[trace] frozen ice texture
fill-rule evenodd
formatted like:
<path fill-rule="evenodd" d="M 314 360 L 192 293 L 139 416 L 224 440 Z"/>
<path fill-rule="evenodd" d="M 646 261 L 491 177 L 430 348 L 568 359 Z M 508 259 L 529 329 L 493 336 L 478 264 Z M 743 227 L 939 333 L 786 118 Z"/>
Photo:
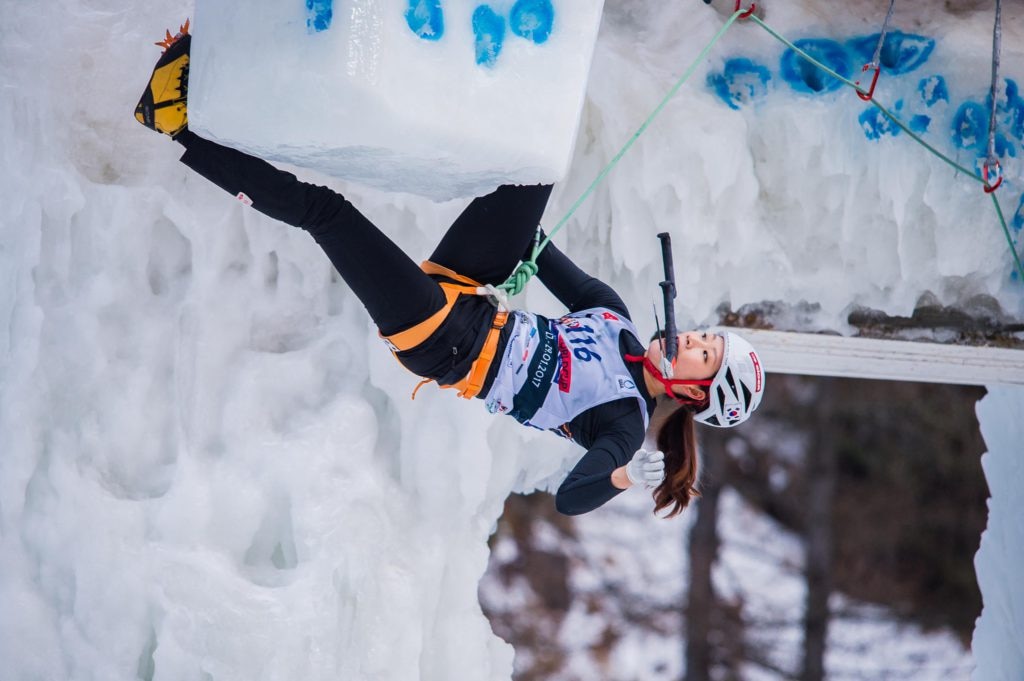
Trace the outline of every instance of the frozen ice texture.
<path fill-rule="evenodd" d="M 390 191 L 413 192 L 439 200 L 481 194 L 503 183 L 551 183 L 564 177 L 572 154 L 603 5 L 603 0 L 502 0 L 485 4 L 460 0 L 350 0 L 345 2 L 260 0 L 242 3 L 229 0 L 198 0 L 195 13 L 190 82 L 190 127 L 199 133 L 270 160 L 285 161 Z"/>
<path fill-rule="evenodd" d="M 509 492 L 551 487 L 582 452 L 572 444 L 481 413 L 480 406 L 425 388 L 414 403 L 407 398 L 416 381 L 384 350 L 363 309 L 309 236 L 246 208 L 177 162 L 181 147 L 135 123 L 132 110 L 159 52 L 151 43 L 184 20 L 185 4 L 130 0 L 116 4 L 68 0 L 61 3 L 6 3 L 0 26 L 0 631 L 2 679 L 373 679 L 377 681 L 508 681 L 514 655 L 480 612 L 477 585 L 487 562 L 487 539 Z M 709 73 L 740 57 L 765 67 L 772 77 L 727 106 L 699 71 L 556 239 L 576 262 L 617 288 L 647 334 L 662 268 L 655 233 L 673 234 L 681 313 L 697 324 L 714 320 L 717 306 L 779 299 L 820 304 L 823 325 L 839 328 L 851 303 L 905 315 L 926 290 L 944 305 L 986 293 L 1019 320 L 1023 297 L 987 196 L 900 136 L 867 141 L 856 122 L 862 105 L 852 93 L 796 94 L 780 79 L 779 49 L 750 23 L 733 27 L 706 64 Z M 558 217 L 572 204 L 721 25 L 719 13 L 658 0 L 608 3 L 572 169 L 553 195 L 549 216 Z M 1020 401 L 992 401 L 1008 417 L 991 420 L 987 400 L 980 411 L 993 480 L 993 519 L 977 562 L 986 605 L 973 652 L 981 679 L 1019 679 L 1020 593 Z M 992 25 L 989 7 L 953 17 L 931 2 L 912 9 L 920 33 L 938 38 L 928 66 L 881 82 L 913 93 L 926 77 L 932 141 L 949 151 L 951 120 L 963 100 L 985 101 Z M 444 203 L 329 181 L 416 258 L 426 256 L 467 201 Z M 270 115 L 318 121 L 260 81 L 288 81 L 290 64 L 270 55 L 236 75 L 257 91 L 253 111 L 234 104 L 237 127 Z M 370 3 L 325 3 L 281 2 L 293 13 L 294 29 L 316 44 Z M 546 43 L 538 45 L 507 30 L 492 71 L 475 65 L 475 39 L 465 36 L 466 67 L 482 82 L 558 39 L 558 14 Z M 790 36 L 823 35 L 814 2 L 772 3 L 770 22 Z M 649 517 L 649 499 L 621 497 L 586 518 L 620 546 L 633 530 L 610 519 L 623 512 Z M 1024 83 L 1024 22 L 1005 22 L 1003 50 L 1006 76 Z M 838 3 L 829 9 L 828 33 L 863 33 L 867 3 Z M 998 194 L 1014 226 L 1024 222 L 1019 151 Z M 450 11 L 440 24 L 428 4 L 412 25 L 450 37 L 462 30 Z M 671 579 L 658 550 L 641 544 L 627 555 L 660 579 Z M 551 315 L 564 311 L 534 282 L 521 304 Z M 505 118 L 547 116 L 540 92 L 504 112 Z M 649 659 L 628 633 L 615 661 Z M 887 640 L 869 650 L 873 665 L 896 659 Z M 658 529 L 678 552 L 680 526 L 662 523 Z M 250 36 L 256 54 L 276 49 L 266 33 Z M 1019 105 L 1003 129 L 1021 139 Z M 722 569 L 747 577 L 746 565 L 725 556 Z M 246 5 L 262 19 L 280 8 Z M 494 13 L 509 17 L 512 3 L 493 3 Z M 345 66 L 353 44 L 333 48 Z M 399 1 L 398 20 L 418 40 Z M 750 525 L 739 511 L 727 510 L 747 533 Z M 641 669 L 626 678 L 666 679 Z M 606 564 L 593 579 L 618 578 Z M 194 25 L 201 46 L 204 4 Z M 750 67 L 732 85 L 750 86 Z M 851 651 L 861 640 L 838 633 Z M 656 593 L 678 593 L 678 581 Z"/>
<path fill-rule="evenodd" d="M 983 600 L 983 611 L 977 622 L 972 643 L 976 666 L 971 678 L 977 681 L 1013 681 L 1024 678 L 1024 581 L 1021 570 L 1024 565 L 1024 510 L 1020 504 L 1024 483 L 1024 388 L 1013 386 L 989 386 L 987 395 L 978 403 L 976 411 L 988 451 L 982 456 L 982 464 L 990 490 L 988 526 L 982 536 L 980 548 L 975 557 L 975 565 Z"/>

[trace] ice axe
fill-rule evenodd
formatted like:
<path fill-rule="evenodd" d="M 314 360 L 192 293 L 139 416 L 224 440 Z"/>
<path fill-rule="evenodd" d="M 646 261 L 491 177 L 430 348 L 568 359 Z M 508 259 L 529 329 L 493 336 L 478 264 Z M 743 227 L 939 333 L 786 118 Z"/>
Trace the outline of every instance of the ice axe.
<path fill-rule="evenodd" d="M 665 333 L 662 339 L 662 374 L 666 377 L 672 377 L 672 363 L 677 354 L 678 344 L 674 304 L 676 292 L 673 261 L 671 247 L 671 236 L 667 231 L 657 235 L 661 242 L 662 255 L 665 277 L 659 284 L 662 290 L 665 319 Z M 656 325 L 657 327 L 657 315 L 655 310 Z"/>

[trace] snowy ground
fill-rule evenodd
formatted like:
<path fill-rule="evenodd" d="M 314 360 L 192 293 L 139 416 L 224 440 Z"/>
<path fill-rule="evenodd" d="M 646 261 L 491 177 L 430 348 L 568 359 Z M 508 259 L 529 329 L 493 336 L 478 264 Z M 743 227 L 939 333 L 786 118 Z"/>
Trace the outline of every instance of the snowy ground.
<path fill-rule="evenodd" d="M 553 479 L 579 452 L 484 414 L 480 407 L 425 390 L 413 404 L 406 397 L 415 382 L 384 351 L 361 308 L 308 237 L 245 209 L 177 163 L 178 147 L 135 124 L 131 112 L 158 52 L 152 42 L 194 10 L 191 4 L 66 0 L 56 3 L 4 3 L 0 35 L 0 319 L 0 659 L 12 679 L 508 679 L 513 651 L 492 634 L 477 602 L 476 584 L 487 562 L 486 540 L 509 490 L 528 490 Z M 580 264 L 612 283 L 637 311 L 648 309 L 661 271 L 653 234 L 668 228 L 676 238 L 681 301 L 691 321 L 708 322 L 721 302 L 810 301 L 821 305 L 820 325 L 840 328 L 851 303 L 904 314 L 927 289 L 948 305 L 986 294 L 1019 319 L 1024 301 L 990 205 L 976 186 L 862 115 L 866 109 L 850 92 L 798 93 L 786 80 L 778 46 L 752 26 L 739 26 L 570 224 L 561 243 Z M 547 216 L 561 216 L 720 25 L 720 16 L 640 0 L 609 2 L 594 60 L 576 156 Z M 991 18 L 989 9 L 955 15 L 907 4 L 896 24 L 916 37 L 894 63 L 906 72 L 881 79 L 878 95 L 929 121 L 928 135 L 970 165 L 978 157 L 968 102 L 985 103 Z M 426 254 L 466 201 L 438 204 L 303 173 L 341 190 L 414 255 Z M 876 32 L 885 4 L 864 1 L 815 9 L 804 2 L 778 3 L 768 20 L 792 37 L 845 41 Z M 1022 221 L 1022 140 L 1013 127 L 1016 102 L 1004 86 L 1006 183 L 999 194 L 1010 220 Z M 1021 641 L 1019 607 L 1012 616 L 989 615 L 975 642 L 979 668 L 1001 656 L 1006 641 Z M 999 548 L 1020 553 L 1019 535 L 990 534 L 981 586 L 1001 601 L 1020 596 L 1000 574 Z M 1004 71 L 1020 83 L 1024 22 L 1015 4 L 1004 8 Z M 737 110 L 721 97 L 721 83 L 750 95 Z M 553 301 L 535 286 L 526 302 L 543 312 Z M 1019 513 L 1005 497 L 994 503 L 1010 526 Z M 1011 432 L 997 413 L 985 435 Z M 1019 666 L 986 678 L 1020 678 Z M 932 98 L 941 75 L 949 97 Z"/>

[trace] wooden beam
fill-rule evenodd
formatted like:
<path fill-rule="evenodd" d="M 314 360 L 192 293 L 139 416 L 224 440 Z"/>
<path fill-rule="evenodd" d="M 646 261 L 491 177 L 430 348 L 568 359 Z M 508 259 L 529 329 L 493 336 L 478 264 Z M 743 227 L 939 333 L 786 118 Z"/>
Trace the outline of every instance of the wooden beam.
<path fill-rule="evenodd" d="M 834 335 L 770 331 L 736 328 L 735 332 L 748 339 L 757 350 L 767 373 L 778 373 L 971 385 L 1024 385 L 1024 350 L 850 337 Z"/>

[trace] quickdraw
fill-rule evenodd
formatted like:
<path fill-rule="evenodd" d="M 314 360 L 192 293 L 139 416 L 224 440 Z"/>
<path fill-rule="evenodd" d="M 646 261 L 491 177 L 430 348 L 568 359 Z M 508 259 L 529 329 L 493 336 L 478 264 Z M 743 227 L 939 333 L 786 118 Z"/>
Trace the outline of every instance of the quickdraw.
<path fill-rule="evenodd" d="M 983 167 L 984 189 L 985 193 L 990 194 L 997 190 L 1001 184 L 1003 180 L 1001 165 L 998 160 L 991 159 L 986 161 Z M 996 170 L 991 175 L 997 178 L 994 184 L 990 183 L 990 166 Z"/>
<path fill-rule="evenodd" d="M 881 53 L 891 20 L 893 13 L 895 0 L 890 0 L 890 4 L 883 25 L 876 48 L 871 61 L 865 64 L 862 68 L 862 74 L 870 70 L 874 71 L 871 81 L 870 87 L 865 91 L 860 86 L 860 80 L 855 82 L 855 87 L 858 97 L 865 101 L 871 101 L 873 97 L 880 73 L 880 65 Z"/>
<path fill-rule="evenodd" d="M 868 102 L 872 100 L 874 92 L 880 73 L 880 66 L 876 63 L 867 63 L 862 68 L 862 73 L 872 69 L 875 71 L 869 88 L 866 92 L 860 89 L 860 80 L 856 81 L 857 88 L 857 96 L 863 100 Z"/>
<path fill-rule="evenodd" d="M 987 157 L 983 167 L 984 189 L 985 193 L 992 194 L 1001 184 L 1003 179 L 1001 166 L 998 160 L 995 147 L 996 135 L 997 101 L 1001 43 L 1001 0 L 997 0 L 993 33 L 992 79 L 990 89 L 990 99 L 991 107 L 988 136 Z M 994 184 L 990 182 L 990 167 L 996 170 L 991 174 L 997 178 Z"/>
<path fill-rule="evenodd" d="M 741 20 L 748 19 L 756 10 L 756 3 L 751 3 L 748 9 L 737 17 Z M 741 8 L 742 0 L 736 0 L 734 12 L 739 12 Z"/>

